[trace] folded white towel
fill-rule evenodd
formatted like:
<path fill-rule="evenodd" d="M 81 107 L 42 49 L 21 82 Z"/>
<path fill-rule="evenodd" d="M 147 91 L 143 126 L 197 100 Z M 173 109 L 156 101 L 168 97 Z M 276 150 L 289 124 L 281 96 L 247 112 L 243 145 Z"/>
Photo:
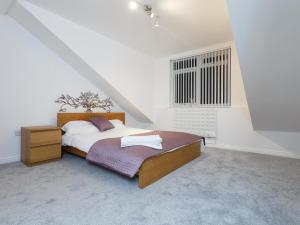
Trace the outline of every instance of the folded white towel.
<path fill-rule="evenodd" d="M 153 144 L 138 144 L 126 145 L 122 145 L 121 143 L 121 147 L 124 148 L 124 147 L 137 146 L 144 146 L 149 147 L 155 149 L 162 150 L 163 148 L 162 149 L 162 144 L 155 145 Z"/>
<path fill-rule="evenodd" d="M 122 137 L 121 140 L 121 147 L 125 147 L 132 146 L 141 145 L 157 149 L 162 149 L 162 144 L 161 146 L 162 141 L 161 137 L 158 135 L 148 135 L 146 136 L 130 136 Z"/>
<path fill-rule="evenodd" d="M 121 143 L 123 143 L 125 145 L 131 145 L 136 144 L 134 145 L 143 144 L 152 144 L 156 145 L 161 143 L 162 141 L 161 137 L 158 135 L 149 135 L 145 136 L 126 136 L 121 138 Z"/>

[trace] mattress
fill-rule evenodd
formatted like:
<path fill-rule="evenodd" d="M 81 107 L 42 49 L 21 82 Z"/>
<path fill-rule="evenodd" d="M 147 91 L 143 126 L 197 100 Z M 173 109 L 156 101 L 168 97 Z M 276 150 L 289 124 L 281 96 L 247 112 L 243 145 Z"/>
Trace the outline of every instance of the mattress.
<path fill-rule="evenodd" d="M 89 151 L 93 144 L 100 140 L 112 138 L 122 137 L 125 136 L 138 134 L 143 133 L 150 132 L 151 130 L 135 128 L 127 127 L 119 127 L 103 132 L 97 132 L 81 134 L 64 134 L 62 137 L 62 145 L 65 146 L 70 146 L 78 149 L 87 153 Z"/>

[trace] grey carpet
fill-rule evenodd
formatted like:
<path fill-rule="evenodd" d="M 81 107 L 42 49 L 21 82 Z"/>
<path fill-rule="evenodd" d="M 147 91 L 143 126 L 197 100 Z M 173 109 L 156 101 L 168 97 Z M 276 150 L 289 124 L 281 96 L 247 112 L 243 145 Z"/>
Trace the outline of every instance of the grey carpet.
<path fill-rule="evenodd" d="M 90 224 L 105 225 L 124 225 L 173 224 L 184 225 L 188 224 L 219 225 L 225 224 L 252 225 L 285 225 L 300 224 L 300 160 L 268 156 L 256 154 L 212 149 L 207 149 L 200 158 L 183 167 L 143 190 L 139 189 L 137 185 L 137 180 L 130 180 L 109 171 L 90 164 L 84 160 L 67 154 L 59 161 L 29 168 L 20 163 L 16 163 L 0 166 L 0 224 L 27 224 L 31 225 L 48 224 L 55 224 L 86 225 Z"/>

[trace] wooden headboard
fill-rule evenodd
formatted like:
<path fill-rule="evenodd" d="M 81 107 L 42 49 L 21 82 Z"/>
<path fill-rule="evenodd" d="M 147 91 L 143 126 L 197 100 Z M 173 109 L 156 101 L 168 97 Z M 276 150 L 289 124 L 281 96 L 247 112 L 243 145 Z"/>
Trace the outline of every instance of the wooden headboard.
<path fill-rule="evenodd" d="M 57 113 L 57 125 L 58 127 L 62 127 L 65 124 L 70 121 L 79 120 L 86 120 L 86 121 L 92 118 L 99 116 L 101 116 L 109 120 L 115 119 L 119 119 L 120 120 L 125 124 L 125 113 L 123 112 L 112 112 L 108 113 L 100 112 L 94 112 L 88 113 L 84 112 L 86 113 Z"/>

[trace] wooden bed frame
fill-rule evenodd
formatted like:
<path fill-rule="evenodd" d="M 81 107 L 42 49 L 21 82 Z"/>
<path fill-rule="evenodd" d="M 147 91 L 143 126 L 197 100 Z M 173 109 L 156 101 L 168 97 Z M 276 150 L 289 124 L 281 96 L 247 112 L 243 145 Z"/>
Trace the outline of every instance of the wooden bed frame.
<path fill-rule="evenodd" d="M 169 152 L 156 156 L 150 158 L 144 161 L 138 172 L 138 177 L 139 187 L 143 188 L 151 184 L 166 175 L 196 158 L 200 156 L 201 152 L 201 145 L 200 141 L 186 146 L 181 147 L 174 151 Z M 57 113 L 57 126 L 61 127 L 65 124 L 70 121 L 79 120 L 88 120 L 91 118 L 99 116 L 105 117 L 107 119 L 120 119 L 125 125 L 125 113 L 121 112 L 113 112 L 109 113 Z M 63 146 L 63 151 L 85 158 L 87 153 L 80 150 L 76 148 L 68 146 Z"/>

